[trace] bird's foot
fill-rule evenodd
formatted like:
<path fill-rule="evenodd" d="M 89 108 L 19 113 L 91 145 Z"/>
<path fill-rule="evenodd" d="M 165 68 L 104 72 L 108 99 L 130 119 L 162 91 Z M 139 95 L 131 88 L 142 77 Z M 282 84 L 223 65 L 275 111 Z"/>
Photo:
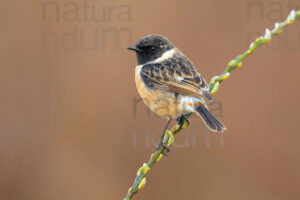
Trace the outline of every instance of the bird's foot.
<path fill-rule="evenodd" d="M 162 146 L 164 148 L 162 152 L 161 153 L 166 156 L 168 156 L 168 152 L 170 151 L 170 148 L 164 144 L 162 140 L 160 140 L 157 146 L 156 151 L 160 149 Z"/>
<path fill-rule="evenodd" d="M 181 127 L 184 125 L 185 121 L 189 127 L 190 123 L 186 116 L 184 115 L 182 115 L 176 119 L 177 121 L 180 125 Z"/>

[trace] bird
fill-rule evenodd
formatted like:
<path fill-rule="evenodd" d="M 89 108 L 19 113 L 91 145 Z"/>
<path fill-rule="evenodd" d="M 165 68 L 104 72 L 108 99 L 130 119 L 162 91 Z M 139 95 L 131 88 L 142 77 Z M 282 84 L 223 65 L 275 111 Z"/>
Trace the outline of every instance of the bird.
<path fill-rule="evenodd" d="M 214 101 L 209 91 L 208 84 L 201 74 L 197 71 L 193 63 L 172 43 L 165 37 L 157 34 L 151 34 L 143 37 L 133 46 L 126 48 L 135 52 L 137 60 L 137 64 L 135 68 L 135 82 L 139 94 L 148 108 L 162 118 L 167 119 L 167 122 L 160 140 L 160 147 L 162 144 L 164 134 L 168 127 L 171 120 L 175 118 L 178 120 L 183 118 L 189 122 L 185 117 L 187 113 L 195 113 L 202 118 L 208 129 L 214 132 L 222 132 L 227 130 L 226 126 L 210 112 L 207 106 L 207 101 L 210 102 Z"/>

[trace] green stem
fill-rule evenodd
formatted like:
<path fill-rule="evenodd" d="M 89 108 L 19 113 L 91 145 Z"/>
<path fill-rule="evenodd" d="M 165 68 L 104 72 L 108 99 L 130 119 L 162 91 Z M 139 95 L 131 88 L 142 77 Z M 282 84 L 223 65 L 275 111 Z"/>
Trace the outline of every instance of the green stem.
<path fill-rule="evenodd" d="M 230 74 L 230 72 L 242 66 L 242 62 L 246 57 L 250 55 L 259 47 L 269 42 L 273 36 L 280 34 L 284 28 L 290 24 L 292 24 L 295 20 L 296 19 L 300 17 L 300 10 L 296 11 L 291 11 L 289 15 L 286 19 L 285 21 L 279 23 L 275 23 L 274 27 L 275 28 L 270 31 L 269 29 L 266 29 L 265 35 L 260 37 L 256 38 L 256 40 L 250 44 L 249 48 L 243 53 L 228 63 L 224 72 L 219 75 L 212 78 L 209 85 L 209 89 L 212 94 L 216 93 L 219 87 L 219 83 L 228 78 Z"/>

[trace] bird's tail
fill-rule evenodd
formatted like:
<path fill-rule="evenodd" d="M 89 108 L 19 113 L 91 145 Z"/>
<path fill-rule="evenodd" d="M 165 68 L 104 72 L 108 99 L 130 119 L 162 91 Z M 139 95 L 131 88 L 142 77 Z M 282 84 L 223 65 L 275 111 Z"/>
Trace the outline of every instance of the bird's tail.
<path fill-rule="evenodd" d="M 201 104 L 197 107 L 195 107 L 196 110 L 198 115 L 202 118 L 206 125 L 211 131 L 216 132 L 222 132 L 226 130 L 228 130 L 227 129 L 223 123 L 219 121 L 216 117 L 212 115 L 206 107 L 205 105 Z"/>

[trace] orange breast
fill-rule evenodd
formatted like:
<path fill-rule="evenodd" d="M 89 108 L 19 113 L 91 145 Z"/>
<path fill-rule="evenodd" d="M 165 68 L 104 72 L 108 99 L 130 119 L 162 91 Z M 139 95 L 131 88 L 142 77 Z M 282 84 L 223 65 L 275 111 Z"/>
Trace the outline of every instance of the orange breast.
<path fill-rule="evenodd" d="M 137 89 L 140 95 L 143 99 L 146 98 L 151 98 L 151 94 L 152 92 L 147 89 L 140 76 L 140 70 L 141 66 L 136 66 L 135 73 L 135 80 Z"/>

